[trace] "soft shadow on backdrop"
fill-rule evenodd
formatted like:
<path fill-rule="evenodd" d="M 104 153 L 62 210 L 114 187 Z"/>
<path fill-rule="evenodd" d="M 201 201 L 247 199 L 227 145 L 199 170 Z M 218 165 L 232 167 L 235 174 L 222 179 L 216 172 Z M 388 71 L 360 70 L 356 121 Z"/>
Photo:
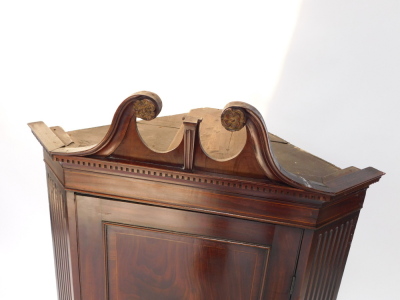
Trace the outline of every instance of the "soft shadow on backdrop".
<path fill-rule="evenodd" d="M 40 146 L 25 123 L 41 120 L 50 126 L 59 125 L 68 130 L 109 124 L 119 103 L 133 92 L 149 90 L 159 94 L 164 104 L 162 115 L 185 112 L 192 108 L 205 106 L 221 108 L 228 102 L 237 100 L 249 102 L 261 111 L 270 130 L 300 147 L 341 167 L 353 165 L 361 168 L 372 166 L 387 173 L 380 182 L 370 188 L 357 228 L 338 299 L 342 300 L 367 299 L 394 299 L 396 283 L 400 280 L 397 270 L 399 245 L 395 237 L 400 227 L 395 213 L 400 209 L 395 191 L 400 165 L 395 155 L 400 146 L 396 130 L 400 125 L 397 117 L 400 73 L 400 3 L 395 0 L 372 1 L 368 0 L 344 1 L 288 0 L 282 1 L 149 1 L 90 2 L 18 1 L 0 4 L 0 29 L 2 44 L 0 59 L 0 146 L 3 161 L 0 173 L 0 229 L 2 238 L 0 244 L 0 299 L 56 299 L 53 260 L 44 168 Z"/>
<path fill-rule="evenodd" d="M 352 1 L 338 0 L 334 1 L 303 1 L 294 33 L 280 78 L 265 115 L 270 131 L 276 132 L 296 145 L 341 167 L 354 166 L 361 168 L 372 166 L 387 173 L 380 181 L 369 188 L 356 230 L 338 297 L 339 300 L 390 299 L 397 298 L 395 291 L 400 278 L 397 271 L 400 265 L 399 215 L 400 207 L 397 188 L 400 177 L 400 160 L 398 156 L 400 149 L 400 137 L 398 133 L 400 126 L 399 110 L 400 84 L 400 1 Z"/>

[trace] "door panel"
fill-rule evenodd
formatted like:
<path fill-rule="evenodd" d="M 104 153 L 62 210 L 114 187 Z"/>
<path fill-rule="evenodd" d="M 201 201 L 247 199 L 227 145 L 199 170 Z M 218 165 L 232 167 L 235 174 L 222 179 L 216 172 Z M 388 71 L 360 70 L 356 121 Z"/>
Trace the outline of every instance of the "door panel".
<path fill-rule="evenodd" d="M 108 224 L 106 226 L 108 251 L 107 256 L 109 285 L 109 295 L 111 300 L 150 299 L 216 299 L 259 299 L 262 290 L 262 286 L 269 249 L 265 246 L 259 246 L 223 240 L 215 240 L 204 237 L 144 228 L 137 228 Z"/>
<path fill-rule="evenodd" d="M 164 299 L 187 299 L 191 300 L 218 299 L 289 299 L 290 283 L 294 272 L 297 253 L 281 247 L 293 247 L 293 243 L 300 244 L 301 230 L 264 223 L 203 213 L 186 211 L 129 202 L 119 201 L 76 195 L 78 227 L 80 271 L 82 300 L 116 300 L 139 299 L 143 300 Z"/>

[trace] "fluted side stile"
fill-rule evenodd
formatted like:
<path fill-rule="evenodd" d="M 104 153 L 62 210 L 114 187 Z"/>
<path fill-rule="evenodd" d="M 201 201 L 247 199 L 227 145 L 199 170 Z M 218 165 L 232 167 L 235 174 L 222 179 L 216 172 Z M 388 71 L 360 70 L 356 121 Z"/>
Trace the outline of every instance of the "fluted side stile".
<path fill-rule="evenodd" d="M 350 247 L 351 239 L 354 231 L 356 219 L 351 219 L 344 223 L 319 234 L 317 238 L 317 244 L 316 251 L 312 265 L 305 299 L 310 300 L 318 300 L 322 299 L 327 300 L 332 300 L 336 299 L 338 287 L 345 265 Z"/>
<path fill-rule="evenodd" d="M 52 231 L 54 256 L 59 300 L 72 300 L 73 298 L 71 287 L 71 281 L 69 257 L 68 242 L 68 235 L 66 213 L 65 192 L 52 177 L 50 174 L 47 174 L 50 212 Z"/>

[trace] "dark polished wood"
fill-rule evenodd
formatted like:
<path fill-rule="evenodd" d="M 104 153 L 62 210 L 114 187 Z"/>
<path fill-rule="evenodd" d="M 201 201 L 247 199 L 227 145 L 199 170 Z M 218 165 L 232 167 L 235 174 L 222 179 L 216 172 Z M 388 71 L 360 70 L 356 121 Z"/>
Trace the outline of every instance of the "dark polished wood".
<path fill-rule="evenodd" d="M 157 299 L 220 299 L 217 295 L 237 295 L 238 299 L 258 299 L 263 292 L 265 277 L 270 249 L 274 247 L 276 226 L 263 223 L 160 207 L 135 204 L 85 196 L 77 196 L 78 212 L 79 236 L 82 259 L 81 268 L 86 270 L 81 278 L 83 299 Z M 109 287 L 105 290 L 100 289 L 95 292 L 91 289 L 93 285 Z M 105 248 L 100 248 L 97 243 L 103 244 L 104 235 L 106 243 Z M 262 232 L 262 236 L 253 236 L 257 232 Z M 289 271 L 293 271 L 293 263 Z M 271 267 L 277 269 L 272 262 Z M 143 298 L 139 295 L 149 295 Z M 298 236 L 297 243 L 301 242 Z"/>
<path fill-rule="evenodd" d="M 262 291 L 269 248 L 264 246 L 247 245 L 239 242 L 213 239 L 208 238 L 141 228 L 132 228 L 110 224 L 106 227 L 108 248 L 107 252 L 109 299 L 212 299 L 259 299 Z"/>
<path fill-rule="evenodd" d="M 341 169 L 296 147 L 267 131 L 262 117 L 254 107 L 242 102 L 232 102 L 223 110 L 203 108 L 193 110 L 187 114 L 156 118 L 162 107 L 161 99 L 155 93 L 141 92 L 130 96 L 118 107 L 110 126 L 66 132 L 60 127 L 47 127 L 42 121 L 29 124 L 33 132 L 43 146 L 47 173 L 50 209 L 59 299 L 71 300 L 178 299 L 201 300 L 216 299 L 323 300 L 336 299 L 358 217 L 369 185 L 379 180 L 383 173 L 371 167 L 362 170 L 352 167 Z M 136 121 L 137 116 L 147 121 Z"/>

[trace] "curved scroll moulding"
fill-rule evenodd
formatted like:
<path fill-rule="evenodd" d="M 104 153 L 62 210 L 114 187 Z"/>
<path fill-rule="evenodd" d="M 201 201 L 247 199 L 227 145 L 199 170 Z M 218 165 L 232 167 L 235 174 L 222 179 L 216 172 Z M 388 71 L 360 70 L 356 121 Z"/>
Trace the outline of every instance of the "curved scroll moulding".
<path fill-rule="evenodd" d="M 326 192 L 330 189 L 320 184 L 309 181 L 302 177 L 289 172 L 283 168 L 275 157 L 271 148 L 266 126 L 262 117 L 258 110 L 249 104 L 242 102 L 232 102 L 226 105 L 221 115 L 221 123 L 226 129 L 232 131 L 239 130 L 246 125 L 248 133 L 248 137 L 253 144 L 256 158 L 266 176 L 271 180 L 285 183 L 291 186 L 311 191 Z"/>
<path fill-rule="evenodd" d="M 147 120 L 152 120 L 159 114 L 162 108 L 162 103 L 157 94 L 151 92 L 143 91 L 134 94 L 123 101 L 116 111 L 109 130 L 104 138 L 95 148 L 91 150 L 93 155 L 107 156 L 113 153 L 115 149 L 119 146 L 125 135 L 129 126 L 131 119 L 135 116 Z"/>
<path fill-rule="evenodd" d="M 202 121 L 199 125 L 199 144 L 200 148 L 199 151 L 202 152 L 211 159 L 218 162 L 228 161 L 237 157 L 243 150 L 245 146 L 247 138 L 246 131 L 245 130 L 235 131 L 227 131 L 222 125 L 220 119 L 222 109 L 202 108 L 190 110 L 190 114 L 201 116 Z M 198 154 L 196 159 L 202 159 Z M 200 161 L 198 165 L 201 165 Z"/>
<path fill-rule="evenodd" d="M 146 120 L 154 119 L 160 112 L 162 107 L 162 102 L 156 94 L 149 92 L 140 92 L 134 94 L 123 101 L 116 111 L 111 124 L 103 139 L 95 145 L 78 147 L 62 147 L 62 142 L 57 149 L 48 151 L 53 155 L 106 157 L 117 160 L 146 162 L 171 167 L 182 167 L 184 171 L 197 172 L 207 172 L 269 180 L 286 184 L 295 188 L 326 194 L 333 195 L 366 187 L 370 184 L 376 182 L 384 173 L 372 168 L 367 168 L 325 178 L 320 182 L 311 181 L 290 172 L 281 166 L 273 153 L 264 120 L 258 110 L 250 105 L 243 102 L 231 102 L 226 106 L 221 115 L 221 123 L 228 131 L 237 131 L 245 127 L 247 131 L 247 141 L 239 154 L 229 159 L 216 160 L 206 154 L 207 147 L 203 148 L 199 136 L 199 124 L 201 117 L 196 112 L 186 117 L 178 134 L 166 152 L 157 152 L 150 149 L 142 139 L 137 129 L 136 116 Z M 209 114 L 211 109 L 207 109 L 204 113 Z"/>
<path fill-rule="evenodd" d="M 123 140 L 131 122 L 132 118 L 137 117 L 147 120 L 151 120 L 157 117 L 162 108 L 162 102 L 158 95 L 154 93 L 146 91 L 142 91 L 132 95 L 123 101 L 115 112 L 112 122 L 108 131 L 100 143 L 88 149 L 79 152 L 80 149 L 76 149 L 77 151 L 69 151 L 63 155 L 70 155 L 83 156 L 90 155 L 107 156 L 113 153 Z M 62 150 L 53 152 L 63 152 Z"/>
<path fill-rule="evenodd" d="M 244 121 L 248 132 L 248 138 L 253 145 L 254 153 L 259 164 L 267 177 L 271 180 L 284 183 L 296 188 L 326 194 L 334 195 L 345 192 L 349 192 L 361 187 L 366 187 L 370 184 L 377 182 L 384 173 L 375 169 L 370 167 L 353 173 L 337 177 L 325 183 L 316 182 L 306 179 L 301 176 L 292 173 L 283 168 L 275 157 L 272 151 L 267 129 L 263 119 L 261 115 L 255 107 L 243 102 L 232 102 L 226 105 L 221 115 L 221 124 L 228 130 L 240 130 Z"/>

